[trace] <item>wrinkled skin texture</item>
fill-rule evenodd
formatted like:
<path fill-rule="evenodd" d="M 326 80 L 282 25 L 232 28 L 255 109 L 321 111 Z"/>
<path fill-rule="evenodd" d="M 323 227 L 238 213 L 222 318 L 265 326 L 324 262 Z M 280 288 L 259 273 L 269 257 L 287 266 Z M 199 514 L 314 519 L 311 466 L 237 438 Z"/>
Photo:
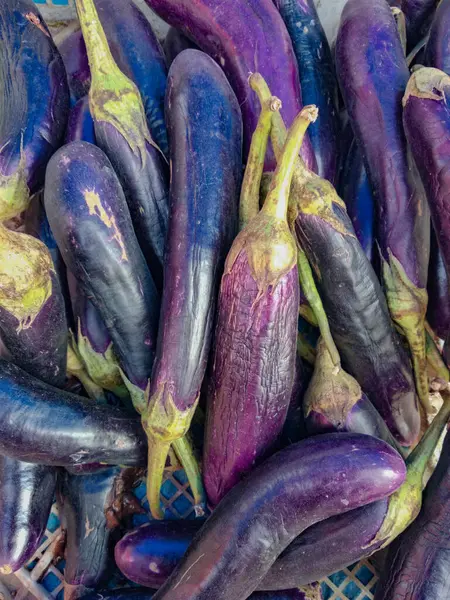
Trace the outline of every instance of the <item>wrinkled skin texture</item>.
<path fill-rule="evenodd" d="M 163 47 L 167 63 L 169 67 L 178 55 L 183 51 L 187 49 L 198 49 L 197 46 L 175 27 L 170 27 L 164 41 Z"/>
<path fill-rule="evenodd" d="M 256 127 L 260 109 L 257 97 L 251 90 L 248 83 L 249 73 L 260 72 L 267 81 L 273 92 L 282 102 L 281 113 L 289 127 L 301 108 L 301 93 L 296 63 L 290 38 L 282 20 L 271 0 L 235 0 L 225 3 L 218 0 L 202 0 L 198 3 L 191 0 L 146 0 L 147 4 L 168 23 L 177 28 L 214 59 L 223 69 L 235 92 L 242 110 L 244 125 L 244 159 L 247 157 L 252 134 Z M 301 153 L 309 167 L 315 167 L 315 160 L 309 140 L 305 140 Z M 269 149 L 264 168 L 268 171 L 274 170 L 276 164 L 273 154 Z"/>
<path fill-rule="evenodd" d="M 442 339 L 445 339 L 450 330 L 450 309 L 449 286 L 447 273 L 441 252 L 440 252 L 434 232 L 431 233 L 431 248 L 428 283 L 428 290 L 429 300 L 427 312 L 427 319 L 435 333 Z"/>
<path fill-rule="evenodd" d="M 280 279 L 276 285 L 260 292 L 257 283 L 252 275 L 245 251 L 241 251 L 230 271 L 225 273 L 222 280 L 209 387 L 204 457 L 204 481 L 209 501 L 214 507 L 236 483 L 259 462 L 269 454 L 282 430 L 291 398 L 296 354 L 296 327 L 298 315 L 298 274 L 296 266 Z"/>
<path fill-rule="evenodd" d="M 450 0 L 441 0 L 432 23 L 428 40 L 425 51 L 425 55 L 423 64 L 427 66 L 436 68 L 450 74 Z"/>
<path fill-rule="evenodd" d="M 450 518 L 450 436 L 447 432 L 439 462 L 425 490 L 421 512 L 412 525 L 391 545 L 386 564 L 386 568 L 378 585 L 375 600 L 445 600 L 450 598 L 449 564 L 450 560 L 450 534 L 448 525 Z"/>
<path fill-rule="evenodd" d="M 95 137 L 94 124 L 90 112 L 88 96 L 85 96 L 78 101 L 71 109 L 68 122 L 65 142 L 68 143 L 74 141 L 83 141 L 95 144 Z"/>
<path fill-rule="evenodd" d="M 310 125 L 308 132 L 317 162 L 317 173 L 335 185 L 339 152 L 338 141 L 340 133 L 340 122 L 338 106 L 338 90 L 335 72 L 329 44 L 317 13 L 313 0 L 273 0 L 284 21 L 292 41 L 298 67 L 302 94 L 302 102 L 304 106 L 315 104 L 319 110 L 319 117 L 316 122 Z M 276 94 L 277 90 L 271 90 Z"/>
<path fill-rule="evenodd" d="M 81 284 L 83 290 L 99 311 L 112 338 L 116 352 L 122 367 L 129 380 L 141 389 L 146 389 L 153 365 L 159 309 L 159 300 L 156 289 L 135 236 L 125 199 L 121 187 L 108 159 L 100 149 L 85 142 L 73 142 L 63 148 L 52 157 L 47 170 L 46 181 L 45 204 L 54 235 L 67 266 Z"/>
<path fill-rule="evenodd" d="M 353 434 L 339 433 L 310 438 L 277 453 L 231 490 L 206 522 L 172 575 L 155 596 L 155 600 L 241 600 L 255 590 L 268 570 L 287 545 L 305 529 L 321 520 L 382 498 L 389 494 L 401 484 L 405 476 L 404 463 L 396 452 L 383 442 L 372 437 Z M 189 568 L 189 577 L 184 576 Z"/>

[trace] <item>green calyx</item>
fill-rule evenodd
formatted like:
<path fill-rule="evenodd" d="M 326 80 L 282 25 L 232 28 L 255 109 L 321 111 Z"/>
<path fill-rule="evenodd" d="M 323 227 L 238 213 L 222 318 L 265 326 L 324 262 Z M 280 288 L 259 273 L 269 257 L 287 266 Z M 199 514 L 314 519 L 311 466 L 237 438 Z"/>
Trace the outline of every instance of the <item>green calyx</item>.
<path fill-rule="evenodd" d="M 149 380 L 146 391 L 140 388 L 140 387 L 132 383 L 128 378 L 122 369 L 119 366 L 121 377 L 131 399 L 134 408 L 138 414 L 142 415 L 147 407 L 147 401 L 146 399 L 148 395 L 150 384 Z"/>
<path fill-rule="evenodd" d="M 102 403 L 106 403 L 106 399 L 102 387 L 98 385 L 89 377 L 78 351 L 76 343 L 72 332 L 70 330 L 67 353 L 67 374 L 76 378 L 80 381 L 88 395 L 93 400 Z"/>
<path fill-rule="evenodd" d="M 27 180 L 25 170 L 25 155 L 21 147 L 21 157 L 16 171 L 10 175 L 4 175 L 0 174 L 0 222 L 4 222 L 17 216 L 28 207 L 30 200 L 30 192 L 27 184 Z"/>
<path fill-rule="evenodd" d="M 427 412 L 433 411 L 429 399 L 429 392 L 427 368 L 425 322 L 428 299 L 427 289 L 419 288 L 412 283 L 398 259 L 388 249 L 389 260 L 382 259 L 382 272 L 385 291 L 390 313 L 393 320 L 401 330 L 408 342 L 412 357 L 417 390 L 422 405 Z"/>
<path fill-rule="evenodd" d="M 430 327 L 427 322 L 425 325 L 426 333 L 426 352 L 428 376 L 430 383 L 430 388 L 436 391 L 438 391 L 445 388 L 449 382 L 450 378 L 448 369 L 436 344 Z"/>

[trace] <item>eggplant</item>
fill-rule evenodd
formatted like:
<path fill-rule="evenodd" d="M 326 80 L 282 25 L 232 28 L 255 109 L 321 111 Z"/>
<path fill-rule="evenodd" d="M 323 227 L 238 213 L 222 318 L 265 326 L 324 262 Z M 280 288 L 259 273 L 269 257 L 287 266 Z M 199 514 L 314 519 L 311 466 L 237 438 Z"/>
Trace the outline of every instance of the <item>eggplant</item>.
<path fill-rule="evenodd" d="M 449 552 L 450 535 L 448 525 L 450 514 L 450 434 L 447 432 L 438 464 L 425 490 L 423 506 L 417 519 L 392 545 L 387 556 L 385 569 L 377 586 L 375 600 L 442 600 L 450 598 L 450 581 L 448 575 L 450 557 Z"/>
<path fill-rule="evenodd" d="M 429 299 L 427 311 L 427 319 L 431 327 L 438 337 L 445 340 L 447 335 L 450 331 L 450 313 L 449 282 L 445 265 L 434 231 L 431 232 L 431 248 L 429 269 L 428 282 L 428 295 Z"/>
<path fill-rule="evenodd" d="M 258 462 L 270 452 L 282 431 L 291 397 L 296 356 L 297 329 L 299 294 L 296 245 L 287 225 L 288 197 L 295 161 L 308 126 L 318 116 L 316 107 L 307 107 L 300 112 L 292 126 L 263 208 L 241 231 L 235 240 L 227 257 L 219 295 L 218 312 L 207 397 L 207 415 L 203 466 L 205 487 L 210 505 L 215 506 L 232 487 Z"/>
<path fill-rule="evenodd" d="M 380 499 L 394 491 L 403 481 L 405 474 L 404 463 L 398 454 L 385 443 L 372 437 L 355 434 L 338 433 L 319 436 L 305 440 L 278 452 L 231 490 L 209 518 L 170 577 L 154 596 L 155 600 L 167 599 L 174 600 L 242 600 L 255 590 L 280 553 L 305 529 L 317 522 L 332 516 Z"/>
<path fill-rule="evenodd" d="M 85 46 L 81 30 L 78 28 L 64 38 L 58 46 L 65 67 L 70 94 L 71 105 L 73 106 L 77 103 L 89 93 L 91 82 L 91 75 Z"/>
<path fill-rule="evenodd" d="M 193 42 L 177 29 L 174 27 L 170 27 L 164 40 L 163 47 L 167 63 L 170 67 L 177 56 L 183 51 L 187 49 L 199 49 Z"/>
<path fill-rule="evenodd" d="M 427 34 L 431 24 L 434 20 L 435 12 L 439 6 L 441 0 L 402 0 L 401 5 L 401 9 L 405 16 L 408 47 L 408 51 L 414 48 Z"/>
<path fill-rule="evenodd" d="M 93 0 L 77 0 L 76 4 L 88 55 L 92 78 L 89 94 L 90 111 L 94 122 L 96 142 L 109 158 L 124 190 L 136 235 L 148 265 L 159 288 L 162 282 L 162 270 L 168 222 L 169 169 L 164 155 L 152 138 L 147 123 L 143 102 L 136 84 L 121 71 L 111 52 Z M 134 34 L 134 27 L 131 23 L 131 34 L 127 25 L 125 36 L 134 49 L 135 40 L 129 36 Z M 131 2 L 127 2 L 125 9 L 127 21 L 132 13 Z M 112 12 L 109 1 L 103 13 Z M 115 8 L 123 16 L 120 7 L 120 0 Z M 164 126 L 159 116 L 157 120 L 158 127 Z M 115 31 L 119 37 L 120 20 Z M 143 15 L 141 25 L 146 25 Z M 143 69 L 146 63 L 141 59 Z M 146 30 L 150 27 L 147 23 Z"/>
<path fill-rule="evenodd" d="M 378 280 L 357 239 L 343 202 L 337 195 L 330 183 L 314 175 L 298 160 L 294 176 L 289 203 L 289 218 L 290 224 L 313 269 L 317 285 L 329 322 L 332 336 L 342 359 L 342 366 L 356 379 L 386 422 L 399 443 L 410 446 L 417 438 L 420 431 L 420 418 L 413 377 L 408 355 L 393 327 L 386 302 Z M 274 114 L 271 133 L 273 144 L 276 152 L 280 152 L 285 139 L 285 126 L 279 115 Z M 251 78 L 251 83 L 263 102 L 269 96 L 270 91 L 262 78 L 255 75 Z"/>
<path fill-rule="evenodd" d="M 416 168 L 410 158 L 402 122 L 401 102 L 409 77 L 409 71 L 394 17 L 385 0 L 349 0 L 343 11 L 336 44 L 336 66 L 340 85 L 354 133 L 363 155 L 370 183 L 374 192 L 377 215 L 376 241 L 380 252 L 382 278 L 391 316 L 406 338 L 411 351 L 418 394 L 424 408 L 430 409 L 426 371 L 425 330 L 424 326 L 427 304 L 427 278 L 428 274 L 430 225 L 425 193 Z"/>
<path fill-rule="evenodd" d="M 89 100 L 87 96 L 84 96 L 73 106 L 70 112 L 67 128 L 65 142 L 68 143 L 74 141 L 83 141 L 95 144 L 95 135 L 93 119 L 89 108 Z"/>
<path fill-rule="evenodd" d="M 150 377 L 154 359 L 159 311 L 159 299 L 156 288 L 136 239 L 123 192 L 109 160 L 100 149 L 86 142 L 72 142 L 59 150 L 52 158 L 47 168 L 45 194 L 45 206 L 53 232 L 67 266 L 81 285 L 83 292 L 95 305 L 104 321 L 113 342 L 113 346 L 130 387 L 138 412 L 143 409 L 145 392 Z"/>
<path fill-rule="evenodd" d="M 146 464 L 147 450 L 144 433 L 141 427 L 139 419 L 119 408 L 105 405 L 98 405 L 85 398 L 55 388 L 29 375 L 17 366 L 0 358 L 0 453 L 28 462 L 57 466 L 66 466 L 95 463 L 134 466 L 142 466 Z"/>
<path fill-rule="evenodd" d="M 450 0 L 441 0 L 436 11 L 430 30 L 428 40 L 425 49 L 425 55 L 423 64 L 429 67 L 433 67 L 441 70 L 450 75 L 450 54 L 449 50 L 450 36 L 449 30 L 450 14 Z"/>
<path fill-rule="evenodd" d="M 170 227 L 168 233 L 164 283 L 157 349 L 147 405 L 142 417 L 143 425 L 149 439 L 149 458 L 147 492 L 153 515 L 162 517 L 159 498 L 167 452 L 172 444 L 185 469 L 189 466 L 181 438 L 187 433 L 198 402 L 212 340 L 216 302 L 226 256 L 237 231 L 238 207 L 242 167 L 242 118 L 237 100 L 223 73 L 210 57 L 197 50 L 185 50 L 174 60 L 169 73 L 166 103 L 166 111 L 171 151 Z M 200 472 L 191 476 L 201 481 Z"/>
<path fill-rule="evenodd" d="M 298 66 L 302 95 L 302 101 L 304 105 L 315 104 L 319 110 L 319 116 L 317 122 L 311 125 L 308 131 L 312 146 L 317 162 L 317 174 L 335 184 L 337 173 L 339 155 L 340 121 L 338 105 L 338 87 L 330 48 L 313 0 L 274 0 L 291 38 Z M 279 91 L 274 88 L 275 94 Z"/>
<path fill-rule="evenodd" d="M 46 466 L 22 462 L 1 455 L 0 460 L 0 511 L 2 516 L 0 531 L 0 574 L 6 575 L 18 570 L 31 559 L 38 548 L 45 532 L 55 493 L 57 470 Z"/>
<path fill-rule="evenodd" d="M 235 92 L 242 110 L 244 126 L 244 163 L 248 155 L 252 136 L 257 123 L 259 112 L 258 102 L 249 88 L 248 79 L 250 73 L 261 70 L 262 74 L 267 78 L 283 105 L 282 112 L 289 126 L 301 108 L 301 92 L 296 61 L 289 35 L 279 14 L 271 0 L 233 0 L 224 4 L 221 0 L 146 0 L 147 4 L 163 19 L 186 35 L 202 50 L 211 56 L 223 69 Z M 301 153 L 309 167 L 315 168 L 315 159 L 309 139 L 306 139 Z M 266 171 L 273 171 L 275 167 L 274 157 L 269 148 L 265 165 Z"/>
<path fill-rule="evenodd" d="M 321 600 L 322 596 L 319 583 L 302 589 L 298 589 L 286 590 L 278 592 L 256 592 L 249 597 L 249 600 Z M 116 590 L 103 590 L 83 596 L 81 600 L 125 600 L 129 599 L 138 600 L 150 600 L 153 596 L 152 591 L 140 588 L 121 588 Z"/>

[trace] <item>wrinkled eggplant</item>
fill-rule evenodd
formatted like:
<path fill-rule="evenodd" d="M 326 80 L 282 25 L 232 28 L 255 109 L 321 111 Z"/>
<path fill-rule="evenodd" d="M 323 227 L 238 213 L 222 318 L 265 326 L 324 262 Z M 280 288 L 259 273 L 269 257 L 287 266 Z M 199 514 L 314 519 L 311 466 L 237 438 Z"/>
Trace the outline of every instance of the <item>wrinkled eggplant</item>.
<path fill-rule="evenodd" d="M 210 55 L 223 69 L 236 94 L 243 114 L 244 130 L 244 163 L 248 154 L 252 135 L 257 123 L 259 112 L 258 101 L 249 88 L 248 77 L 252 72 L 261 71 L 271 85 L 275 94 L 281 99 L 283 105 L 282 112 L 289 126 L 301 108 L 301 93 L 295 56 L 287 30 L 272 0 L 233 0 L 224 4 L 221 0 L 146 0 L 147 4 L 160 16 L 171 25 L 177 28 L 197 44 L 199 48 Z M 315 159 L 309 139 L 306 139 L 301 153 L 309 167 L 315 167 Z M 275 170 L 275 162 L 270 148 L 265 165 L 267 171 Z"/>
<path fill-rule="evenodd" d="M 147 123 L 143 102 L 136 84 L 122 72 L 112 54 L 93 0 L 75 0 L 86 46 L 92 77 L 89 98 L 90 109 L 93 120 L 97 145 L 105 152 L 118 176 L 126 197 L 136 235 L 148 265 L 159 288 L 162 282 L 162 270 L 168 222 L 169 169 L 165 157 L 152 138 Z M 135 43 L 133 36 L 134 26 L 130 25 L 131 33 L 127 26 L 123 27 L 129 45 Z M 131 11 L 131 2 L 127 1 L 124 10 Z M 105 13 L 112 12 L 109 4 L 105 4 Z M 164 128 L 164 123 L 158 118 L 158 125 Z M 122 31 L 118 21 L 116 32 Z M 145 18 L 139 13 L 142 18 L 141 24 L 145 25 Z M 120 0 L 116 7 L 119 12 Z M 111 24 L 111 14 L 107 20 Z M 144 69 L 146 63 L 141 59 Z"/>
<path fill-rule="evenodd" d="M 299 71 L 303 105 L 315 104 L 319 110 L 319 116 L 316 123 L 311 125 L 308 132 L 317 162 L 317 173 L 335 185 L 336 181 L 339 154 L 340 120 L 338 105 L 338 95 L 337 82 L 330 48 L 313 0 L 273 0 L 284 21 L 292 41 Z M 278 90 L 274 88 L 273 92 L 278 94 Z"/>
<path fill-rule="evenodd" d="M 381 256 L 381 273 L 391 316 L 407 339 L 412 355 L 418 395 L 424 407 L 430 409 L 427 378 L 424 324 L 426 313 L 430 226 L 426 196 L 416 168 L 410 158 L 402 123 L 402 99 L 409 77 L 409 71 L 394 17 L 385 0 L 349 0 L 343 10 L 336 45 L 336 64 L 339 81 L 355 137 L 363 155 L 370 183 L 374 192 L 377 216 L 376 240 Z"/>
<path fill-rule="evenodd" d="M 441 0 L 436 11 L 430 30 L 428 39 L 425 50 L 425 55 L 423 64 L 429 67 L 433 67 L 441 70 L 450 75 L 450 53 L 449 49 L 450 41 L 450 0 Z"/>
<path fill-rule="evenodd" d="M 97 405 L 85 398 L 55 388 L 36 379 L 14 365 L 0 358 L 0 453 L 25 461 L 56 466 L 66 466 L 91 463 L 118 464 L 133 466 L 142 466 L 146 464 L 147 452 L 145 437 L 139 419 L 118 408 L 105 405 Z"/>
<path fill-rule="evenodd" d="M 83 96 L 72 108 L 70 112 L 67 128 L 65 142 L 68 143 L 74 141 L 83 141 L 95 144 L 95 136 L 94 125 L 89 106 L 89 100 L 87 96 Z"/>
<path fill-rule="evenodd" d="M 199 49 L 193 42 L 177 29 L 174 27 L 170 27 L 164 41 L 163 47 L 167 63 L 170 67 L 175 58 L 183 51 L 187 49 Z"/>
<path fill-rule="evenodd" d="M 159 497 L 168 450 L 171 443 L 186 470 L 187 466 L 180 440 L 187 432 L 198 402 L 212 340 L 216 302 L 226 256 L 237 231 L 238 207 L 242 168 L 242 121 L 238 102 L 222 71 L 210 57 L 197 50 L 186 50 L 176 58 L 169 72 L 166 105 L 166 110 L 171 152 L 171 207 L 165 266 L 165 274 L 157 349 L 147 406 L 142 416 L 143 425 L 149 439 L 149 459 L 147 491 L 153 515 L 162 517 Z M 201 481 L 200 472 L 195 476 Z"/>
<path fill-rule="evenodd" d="M 450 312 L 449 281 L 444 261 L 433 229 L 431 233 L 431 248 L 429 269 L 428 282 L 428 295 L 429 299 L 427 311 L 427 319 L 431 327 L 438 337 L 445 340 L 450 330 Z"/>
<path fill-rule="evenodd" d="M 241 231 L 233 243 L 227 258 L 219 295 L 218 312 L 208 389 L 204 458 L 204 480 L 209 502 L 214 507 L 232 487 L 259 461 L 271 451 L 283 428 L 292 393 L 296 353 L 299 289 L 297 265 L 297 250 L 287 222 L 287 214 L 289 191 L 296 158 L 308 126 L 318 116 L 316 107 L 306 107 L 295 119 L 286 141 L 281 158 L 262 209 Z"/>
<path fill-rule="evenodd" d="M 319 521 L 384 497 L 394 491 L 403 481 L 405 474 L 404 464 L 398 453 L 382 441 L 372 437 L 355 434 L 337 433 L 313 437 L 288 447 L 270 458 L 230 491 L 206 522 L 171 576 L 154 596 L 155 600 L 167 599 L 174 600 L 242 600 L 256 589 L 266 573 L 286 546 L 305 529 Z M 189 577 L 185 576 L 188 568 Z"/>
<path fill-rule="evenodd" d="M 115 351 L 134 396 L 134 402 L 139 412 L 143 408 L 144 394 L 151 374 L 154 358 L 159 310 L 159 297 L 133 230 L 131 220 L 122 189 L 107 157 L 100 149 L 86 142 L 73 142 L 60 149 L 52 158 L 47 169 L 45 193 L 45 206 L 53 232 L 67 266 L 79 282 L 85 295 L 93 302 L 102 317 L 111 337 Z"/>

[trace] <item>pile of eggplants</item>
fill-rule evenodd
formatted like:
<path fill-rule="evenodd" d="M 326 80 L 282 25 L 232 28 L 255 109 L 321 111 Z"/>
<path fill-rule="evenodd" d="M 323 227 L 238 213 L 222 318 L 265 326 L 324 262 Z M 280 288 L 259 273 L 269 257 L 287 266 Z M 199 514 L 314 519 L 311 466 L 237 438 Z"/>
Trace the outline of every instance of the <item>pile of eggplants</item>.
<path fill-rule="evenodd" d="M 57 501 L 63 536 L 47 552 L 56 566 L 63 557 L 65 599 L 149 600 L 322 600 L 320 580 L 389 546 L 376 600 L 433 600 L 450 598 L 448 575 L 449 433 L 442 442 L 450 420 L 450 98 L 450 0 L 347 0 L 332 52 L 313 0 L 150 0 L 145 3 L 170 25 L 165 39 L 159 39 L 146 12 L 129 0 L 74 0 L 79 20 L 54 38 L 32 0 L 3 0 L 0 5 L 0 577 L 19 571 L 38 555 L 53 502 Z M 165 479 L 181 468 L 185 474 L 183 493 L 192 505 L 182 519 L 168 501 Z M 133 492 L 146 483 L 146 499 Z"/>

